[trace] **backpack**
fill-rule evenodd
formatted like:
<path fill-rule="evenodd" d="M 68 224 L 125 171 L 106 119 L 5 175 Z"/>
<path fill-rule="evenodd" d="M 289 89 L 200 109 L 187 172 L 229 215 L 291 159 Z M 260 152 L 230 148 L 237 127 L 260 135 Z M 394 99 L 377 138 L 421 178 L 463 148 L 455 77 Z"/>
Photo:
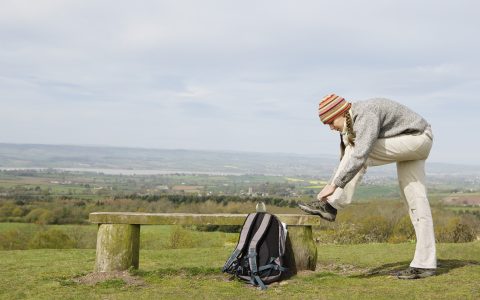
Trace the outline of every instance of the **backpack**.
<path fill-rule="evenodd" d="M 243 225 L 236 248 L 226 262 L 221 272 L 232 274 L 241 280 L 251 283 L 255 286 L 259 286 L 262 290 L 266 289 L 266 285 L 281 280 L 286 274 L 287 268 L 284 267 L 284 260 L 286 240 L 286 233 L 282 224 L 275 215 L 267 213 L 251 213 L 247 217 Z"/>

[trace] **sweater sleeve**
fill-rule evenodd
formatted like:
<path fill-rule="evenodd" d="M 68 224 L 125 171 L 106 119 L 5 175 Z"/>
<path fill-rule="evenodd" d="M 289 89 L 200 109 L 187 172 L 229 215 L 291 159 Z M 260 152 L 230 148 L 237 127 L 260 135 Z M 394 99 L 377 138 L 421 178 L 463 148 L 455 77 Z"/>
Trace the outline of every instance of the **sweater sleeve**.
<path fill-rule="evenodd" d="M 353 148 L 352 155 L 348 157 L 344 157 L 344 159 L 348 159 L 343 169 L 337 175 L 333 182 L 337 187 L 344 188 L 345 186 L 358 172 L 364 166 L 374 144 L 377 141 L 380 130 L 380 117 L 375 112 L 371 111 L 360 115 L 358 115 L 353 125 L 356 136 L 355 141 L 355 145 Z"/>

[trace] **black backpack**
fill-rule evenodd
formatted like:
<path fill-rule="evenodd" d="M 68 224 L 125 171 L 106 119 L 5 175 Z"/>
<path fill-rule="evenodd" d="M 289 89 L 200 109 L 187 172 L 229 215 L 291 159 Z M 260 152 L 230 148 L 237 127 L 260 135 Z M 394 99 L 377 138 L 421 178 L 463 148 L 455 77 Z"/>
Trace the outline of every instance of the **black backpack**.
<path fill-rule="evenodd" d="M 236 248 L 223 267 L 222 271 L 234 275 L 238 278 L 266 290 L 266 285 L 280 280 L 286 276 L 287 268 L 284 267 L 284 260 L 286 240 L 286 236 L 284 228 L 276 216 L 266 213 L 251 213 L 247 217 L 243 225 Z"/>

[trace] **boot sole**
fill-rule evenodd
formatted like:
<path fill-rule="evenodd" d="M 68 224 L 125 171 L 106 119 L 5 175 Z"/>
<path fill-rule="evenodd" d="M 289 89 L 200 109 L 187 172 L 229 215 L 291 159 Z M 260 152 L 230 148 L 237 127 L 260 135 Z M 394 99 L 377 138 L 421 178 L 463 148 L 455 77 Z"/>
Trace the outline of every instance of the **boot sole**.
<path fill-rule="evenodd" d="M 302 210 L 308 213 L 308 214 L 317 215 L 321 217 L 323 219 L 330 222 L 334 222 L 335 220 L 335 215 L 332 219 L 332 214 L 324 212 L 324 211 L 312 209 L 304 205 L 300 204 L 298 204 L 298 207 Z"/>

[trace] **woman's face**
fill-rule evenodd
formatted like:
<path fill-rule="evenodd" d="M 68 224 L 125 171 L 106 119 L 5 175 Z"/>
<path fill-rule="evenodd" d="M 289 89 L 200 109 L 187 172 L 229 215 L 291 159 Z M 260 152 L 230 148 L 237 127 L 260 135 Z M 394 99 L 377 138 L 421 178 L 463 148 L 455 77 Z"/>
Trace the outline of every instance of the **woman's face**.
<path fill-rule="evenodd" d="M 345 117 L 344 116 L 340 116 L 333 120 L 333 122 L 329 124 L 330 129 L 333 130 L 340 132 L 343 132 L 344 128 Z"/>

